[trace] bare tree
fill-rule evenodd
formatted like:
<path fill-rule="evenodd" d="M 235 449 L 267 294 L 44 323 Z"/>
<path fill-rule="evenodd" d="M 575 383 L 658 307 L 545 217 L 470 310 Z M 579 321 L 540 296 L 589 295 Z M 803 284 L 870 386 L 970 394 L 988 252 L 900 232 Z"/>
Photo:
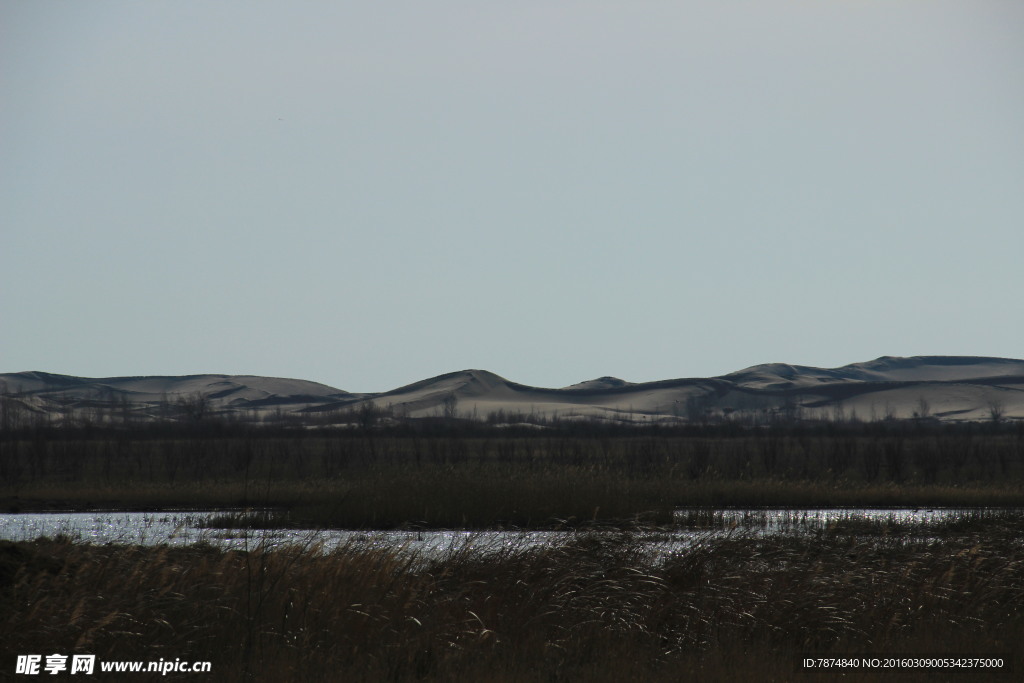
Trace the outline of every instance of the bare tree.
<path fill-rule="evenodd" d="M 803 419 L 802 397 L 798 394 L 786 393 L 783 399 L 783 403 L 779 410 L 779 417 L 784 424 L 792 424 Z"/>
<path fill-rule="evenodd" d="M 930 417 L 931 411 L 931 407 L 929 402 L 923 394 L 918 397 L 918 408 L 915 417 L 922 419 L 926 419 Z"/>
<path fill-rule="evenodd" d="M 998 398 L 993 398 L 988 401 L 988 408 L 991 421 L 995 424 L 1000 424 L 1005 416 L 1005 405 L 1004 401 Z"/>
<path fill-rule="evenodd" d="M 443 401 L 444 415 L 446 419 L 453 419 L 457 417 L 457 411 L 458 399 L 454 392 L 452 392 L 447 395 Z"/>
<path fill-rule="evenodd" d="M 16 398 L 8 392 L 6 382 L 0 386 L 0 430 L 16 429 L 22 426 L 24 416 L 26 412 L 25 407 L 20 399 Z"/>
<path fill-rule="evenodd" d="M 179 397 L 177 402 L 179 407 L 189 419 L 198 422 L 202 421 L 208 415 L 210 408 L 210 401 L 208 396 L 197 391 L 190 394 Z"/>
<path fill-rule="evenodd" d="M 357 416 L 360 427 L 365 430 L 374 426 L 379 420 L 381 416 L 381 412 L 378 408 L 374 401 L 370 400 L 359 405 Z"/>

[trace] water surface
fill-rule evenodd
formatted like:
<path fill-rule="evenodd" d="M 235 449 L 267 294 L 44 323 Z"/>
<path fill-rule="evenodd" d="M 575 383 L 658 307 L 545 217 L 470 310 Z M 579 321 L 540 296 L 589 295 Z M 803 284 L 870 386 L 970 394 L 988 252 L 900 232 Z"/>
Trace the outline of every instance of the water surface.
<path fill-rule="evenodd" d="M 261 545 L 319 545 L 325 550 L 350 543 L 362 546 L 410 550 L 429 556 L 472 550 L 495 552 L 503 550 L 514 551 L 564 540 L 575 532 L 564 531 L 487 531 L 431 530 L 418 531 L 273 529 L 227 529 L 205 528 L 210 517 L 224 514 L 224 510 L 211 511 L 137 512 L 68 512 L 0 514 L 0 539 L 19 540 L 63 536 L 79 542 L 151 545 L 187 545 L 203 542 L 226 548 L 252 548 Z M 967 519 L 996 519 L 1011 515 L 1024 516 L 1024 510 L 1013 508 L 799 509 L 678 509 L 675 516 L 677 528 L 666 531 L 638 532 L 637 540 L 660 546 L 685 546 L 696 539 L 734 534 L 763 535 L 813 533 L 856 523 L 872 524 L 904 534 L 926 534 L 935 525 Z"/>

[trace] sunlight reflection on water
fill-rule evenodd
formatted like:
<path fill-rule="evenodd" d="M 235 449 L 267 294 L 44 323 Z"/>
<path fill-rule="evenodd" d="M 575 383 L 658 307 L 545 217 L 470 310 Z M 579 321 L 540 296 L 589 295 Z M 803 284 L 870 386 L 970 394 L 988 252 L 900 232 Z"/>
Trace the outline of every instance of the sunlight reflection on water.
<path fill-rule="evenodd" d="M 448 530 L 398 531 L 382 530 L 227 529 L 203 528 L 203 523 L 212 516 L 225 513 L 218 511 L 136 512 L 69 512 L 0 514 L 0 539 L 19 540 L 63 536 L 78 542 L 153 545 L 189 545 L 202 542 L 225 548 L 245 549 L 260 546 L 319 546 L 326 551 L 349 543 L 360 548 L 398 549 L 412 551 L 426 557 L 441 557 L 466 550 L 483 552 L 520 551 L 572 538 L 574 534 L 595 532 L 490 530 L 478 531 Z M 862 522 L 895 525 L 905 531 L 912 524 L 925 531 L 930 525 L 967 518 L 995 518 L 1000 515 L 1024 513 L 1018 509 L 915 508 L 915 509 L 681 509 L 675 512 L 677 527 L 673 529 L 634 532 L 633 538 L 663 550 L 677 550 L 699 539 L 741 533 L 760 535 L 810 533 L 826 529 L 838 523 Z"/>

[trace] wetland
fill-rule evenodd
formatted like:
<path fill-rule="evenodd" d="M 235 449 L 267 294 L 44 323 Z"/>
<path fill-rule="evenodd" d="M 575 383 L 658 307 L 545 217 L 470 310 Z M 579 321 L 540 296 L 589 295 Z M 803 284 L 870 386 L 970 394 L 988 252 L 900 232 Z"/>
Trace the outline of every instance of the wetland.
<path fill-rule="evenodd" d="M 1024 636 L 1024 439 L 1018 430 L 879 430 L 584 434 L 96 434 L 23 434 L 0 439 L 0 591 L 0 632 L 8 652 L 83 652 L 111 659 L 152 659 L 165 656 L 212 661 L 218 680 L 484 680 L 515 681 L 586 680 L 832 680 L 828 675 L 798 669 L 801 655 L 963 654 L 1004 656 L 1008 667 L 985 676 L 1013 680 Z M 846 680 L 878 680 L 877 672 L 858 671 Z M 934 672 L 910 673 L 904 680 L 934 680 Z"/>

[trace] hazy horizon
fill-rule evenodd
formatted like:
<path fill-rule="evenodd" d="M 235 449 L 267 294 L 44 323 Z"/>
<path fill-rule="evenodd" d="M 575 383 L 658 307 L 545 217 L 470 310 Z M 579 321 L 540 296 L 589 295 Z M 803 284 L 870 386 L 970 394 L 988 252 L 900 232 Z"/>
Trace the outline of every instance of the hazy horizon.
<path fill-rule="evenodd" d="M 770 361 L 831 368 L 884 356 L 962 355 L 1021 358 L 1024 268 L 1024 5 L 1008 0 L 839 3 L 563 2 L 484 6 L 465 2 L 352 4 L 101 0 L 89 3 L 8 2 L 0 6 L 0 226 L 1 372 L 37 370 L 87 377 L 216 373 L 309 379 L 352 392 L 375 392 L 452 371 L 477 367 L 537 387 L 558 387 L 608 375 L 632 381 L 716 376 Z"/>

